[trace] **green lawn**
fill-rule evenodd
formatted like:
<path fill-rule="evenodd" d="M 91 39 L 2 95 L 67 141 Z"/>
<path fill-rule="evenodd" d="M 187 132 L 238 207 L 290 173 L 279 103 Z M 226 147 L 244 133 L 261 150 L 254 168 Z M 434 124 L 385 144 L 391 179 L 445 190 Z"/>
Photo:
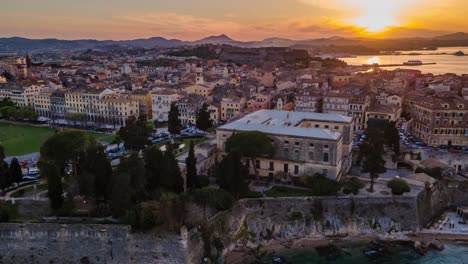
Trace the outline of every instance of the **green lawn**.
<path fill-rule="evenodd" d="M 298 189 L 280 186 L 275 186 L 265 192 L 265 195 L 269 197 L 298 197 L 309 196 L 313 196 L 312 192 L 307 190 Z"/>
<path fill-rule="evenodd" d="M 39 151 L 42 145 L 54 132 L 54 128 L 32 126 L 30 125 L 23 125 L 0 123 L 0 144 L 5 147 L 6 156 L 17 156 Z M 104 141 L 109 142 L 113 140 L 114 136 L 112 135 L 90 132 L 88 132 L 92 135 L 99 141 Z"/>

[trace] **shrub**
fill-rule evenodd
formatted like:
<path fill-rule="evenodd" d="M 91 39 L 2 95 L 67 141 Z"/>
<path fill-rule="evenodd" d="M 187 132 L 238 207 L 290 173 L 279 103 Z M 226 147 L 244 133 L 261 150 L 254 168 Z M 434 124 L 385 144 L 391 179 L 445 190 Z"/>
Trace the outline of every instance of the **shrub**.
<path fill-rule="evenodd" d="M 387 184 L 387 187 L 391 189 L 392 190 L 392 194 L 397 195 L 401 195 L 406 192 L 410 192 L 411 189 L 410 188 L 406 181 L 400 178 L 390 180 Z"/>
<path fill-rule="evenodd" d="M 337 193 L 341 188 L 340 184 L 336 181 L 332 180 L 321 174 L 316 174 L 313 176 L 306 176 L 302 178 L 301 179 L 305 187 L 307 187 L 311 189 L 313 196 L 329 196 L 336 195 Z"/>
<path fill-rule="evenodd" d="M 209 184 L 209 178 L 206 176 L 198 176 L 196 179 L 196 187 L 199 188 L 203 188 L 208 186 Z"/>
<path fill-rule="evenodd" d="M 358 191 L 366 186 L 365 185 L 362 181 L 355 177 L 354 177 L 349 180 L 345 182 L 344 183 L 343 189 L 343 193 L 348 194 L 352 193 L 355 195 L 356 195 L 360 192 Z"/>

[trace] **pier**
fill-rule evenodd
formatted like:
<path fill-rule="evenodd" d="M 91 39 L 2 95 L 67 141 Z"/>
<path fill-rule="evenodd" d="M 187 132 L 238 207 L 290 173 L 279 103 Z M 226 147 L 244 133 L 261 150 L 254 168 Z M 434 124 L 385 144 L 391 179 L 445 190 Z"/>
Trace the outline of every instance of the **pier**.
<path fill-rule="evenodd" d="M 427 65 L 436 65 L 437 63 L 433 62 L 435 63 L 430 63 L 412 64 L 403 64 L 405 63 L 397 64 L 364 64 L 360 66 L 376 68 L 377 67 L 393 67 L 406 66 L 411 67 Z"/>

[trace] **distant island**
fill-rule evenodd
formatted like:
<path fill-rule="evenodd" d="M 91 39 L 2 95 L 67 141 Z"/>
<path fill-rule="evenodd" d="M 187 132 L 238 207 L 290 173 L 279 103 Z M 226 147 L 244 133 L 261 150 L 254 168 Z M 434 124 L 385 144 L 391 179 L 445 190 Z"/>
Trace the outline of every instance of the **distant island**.
<path fill-rule="evenodd" d="M 465 56 L 464 52 L 460 51 L 457 52 L 453 54 L 456 56 Z"/>
<path fill-rule="evenodd" d="M 371 55 L 379 54 L 383 52 L 426 50 L 436 50 L 440 47 L 468 47 L 468 33 L 459 33 L 429 38 L 390 38 L 386 39 L 376 38 L 349 38 L 337 37 L 297 40 L 282 38 L 268 38 L 263 40 L 249 41 L 241 41 L 235 40 L 224 34 L 215 36 L 211 36 L 195 41 L 190 41 L 175 39 L 168 39 L 161 37 L 154 37 L 145 39 L 123 40 L 119 41 L 113 40 L 96 40 L 92 39 L 72 40 L 48 39 L 31 39 L 18 37 L 4 38 L 0 38 L 0 53 L 7 53 L 16 52 L 25 53 L 34 51 L 53 50 L 57 51 L 64 50 L 84 50 L 91 49 L 108 50 L 118 48 L 132 49 L 137 48 L 174 48 L 191 46 L 210 45 L 226 45 L 245 48 L 286 47 L 294 49 L 302 49 L 310 51 L 317 54 L 338 54 Z"/>

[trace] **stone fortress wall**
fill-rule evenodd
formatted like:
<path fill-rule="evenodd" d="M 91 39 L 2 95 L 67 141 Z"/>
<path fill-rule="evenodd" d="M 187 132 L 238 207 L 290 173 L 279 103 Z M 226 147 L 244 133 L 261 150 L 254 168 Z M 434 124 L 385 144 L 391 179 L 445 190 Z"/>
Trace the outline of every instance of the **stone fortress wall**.
<path fill-rule="evenodd" d="M 150 235 L 130 233 L 130 227 L 122 225 L 106 225 L 74 224 L 70 225 L 60 224 L 27 224 L 1 223 L 0 228 L 0 263 L 120 263 L 146 263 L 169 264 L 185 264 L 185 251 L 178 236 L 170 236 L 162 238 Z"/>

